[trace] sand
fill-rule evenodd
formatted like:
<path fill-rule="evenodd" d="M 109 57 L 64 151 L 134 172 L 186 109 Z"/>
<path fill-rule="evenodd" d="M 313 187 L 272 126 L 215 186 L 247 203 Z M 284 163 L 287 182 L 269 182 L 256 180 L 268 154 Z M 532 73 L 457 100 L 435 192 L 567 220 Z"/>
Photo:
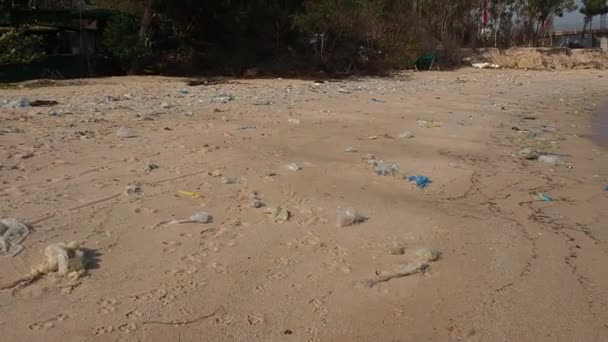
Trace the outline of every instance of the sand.
<path fill-rule="evenodd" d="M 27 286 L 0 292 L 0 335 L 4 341 L 598 341 L 608 340 L 608 210 L 608 149 L 591 141 L 591 112 L 608 93 L 608 72 L 591 70 L 554 72 L 463 69 L 451 72 L 406 73 L 390 78 L 367 78 L 318 84 L 302 80 L 234 80 L 227 84 L 187 87 L 183 79 L 155 77 L 127 77 L 63 82 L 49 87 L 1 90 L 0 99 L 57 100 L 58 106 L 0 109 L 0 215 L 35 223 L 20 255 L 0 258 L 0 284 L 12 282 L 42 260 L 44 248 L 51 243 L 78 241 L 90 259 L 86 276 L 70 281 L 49 275 Z M 421 272 L 397 278 L 385 277 L 416 262 L 416 249 L 428 248 L 442 255 Z M 368 219 L 349 227 L 336 226 L 338 208 L 352 208 Z M 365 155 L 399 166 L 393 175 L 377 175 Z M 536 151 L 561 154 L 557 165 L 524 158 Z M 171 224 L 203 210 L 211 215 L 211 222 Z M 433 183 L 420 190 L 402 177 L 425 174 Z M 124 125 L 134 137 L 122 138 L 115 133 Z M 363 280 L 386 279 L 372 287 L 359 286 Z M 552 197 L 552 202 L 537 201 L 538 192 Z"/>

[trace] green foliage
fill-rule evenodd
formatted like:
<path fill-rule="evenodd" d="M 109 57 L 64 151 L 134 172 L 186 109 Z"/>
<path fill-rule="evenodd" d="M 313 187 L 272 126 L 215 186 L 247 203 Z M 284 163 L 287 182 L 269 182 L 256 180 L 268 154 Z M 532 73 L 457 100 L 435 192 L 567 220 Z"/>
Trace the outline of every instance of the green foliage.
<path fill-rule="evenodd" d="M 398 68 L 412 65 L 420 53 L 436 53 L 443 62 L 462 46 L 493 45 L 497 46 L 534 45 L 548 32 L 554 17 L 575 9 L 575 0 L 337 0 L 132 0 L 86 0 L 100 8 L 112 9 L 123 13 L 114 16 L 106 26 L 102 41 L 107 50 L 120 61 L 124 68 L 132 72 L 151 66 L 157 71 L 172 66 L 194 69 L 205 66 L 234 72 L 264 65 L 276 66 L 282 62 L 301 69 L 320 68 L 330 71 L 342 71 Z M 597 12 L 601 0 L 583 0 L 586 16 Z M 490 22 L 484 28 L 480 21 L 484 3 L 489 5 Z"/>
<path fill-rule="evenodd" d="M 116 58 L 119 60 L 123 68 L 127 70 L 136 58 L 140 57 L 145 53 L 145 48 L 139 40 L 138 33 L 139 21 L 137 17 L 124 13 L 116 13 L 109 21 L 103 33 L 102 41 L 107 50 Z"/>
<path fill-rule="evenodd" d="M 338 64 L 340 68 L 347 70 L 352 68 L 373 69 L 384 69 L 410 66 L 416 54 L 417 46 L 415 39 L 415 26 L 410 13 L 411 7 L 409 2 L 394 0 L 306 0 L 304 4 L 304 11 L 293 16 L 293 22 L 296 28 L 309 36 L 313 37 L 315 55 L 323 66 L 331 68 L 333 64 Z"/>
<path fill-rule="evenodd" d="M 583 6 L 580 8 L 580 12 L 586 16 L 586 20 L 594 16 L 603 14 L 608 13 L 608 2 L 605 0 L 583 0 L 582 2 Z"/>
<path fill-rule="evenodd" d="M 35 35 L 27 34 L 25 28 L 12 28 L 8 31 L 0 36 L 0 65 L 25 63 L 26 64 L 41 60 L 44 56 L 44 52 L 42 51 L 43 41 L 41 37 Z"/>

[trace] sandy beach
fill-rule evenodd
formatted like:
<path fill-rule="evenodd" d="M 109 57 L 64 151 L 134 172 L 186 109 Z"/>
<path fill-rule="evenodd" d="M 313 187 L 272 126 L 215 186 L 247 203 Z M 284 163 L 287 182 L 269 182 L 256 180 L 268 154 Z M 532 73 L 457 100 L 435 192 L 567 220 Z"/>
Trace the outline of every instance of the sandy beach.
<path fill-rule="evenodd" d="M 464 69 L 446 72 L 405 73 L 385 78 L 365 78 L 318 82 L 288 79 L 229 80 L 215 85 L 187 86 L 184 78 L 124 77 L 63 81 L 47 86 L 0 90 L 0 100 L 53 100 L 59 103 L 48 107 L 0 108 L 0 216 L 31 224 L 31 232 L 21 243 L 23 250 L 14 256 L 0 256 L 0 284 L 11 283 L 44 259 L 43 250 L 50 244 L 77 241 L 86 253 L 86 272 L 73 279 L 50 273 L 32 282 L 0 291 L 0 336 L 7 341 L 608 341 L 608 187 L 608 148 L 592 141 L 592 111 L 608 98 L 608 72 L 599 70 L 545 71 Z M 344 227 L 337 224 L 339 209 L 354 208 L 365 220 Z M 209 213 L 210 223 L 182 222 L 198 212 Z M 417 175 L 429 177 L 431 183 L 421 189 L 407 179 Z M 420 265 L 410 276 L 399 273 Z M 432 251 L 433 258 L 421 256 L 421 251 Z"/>

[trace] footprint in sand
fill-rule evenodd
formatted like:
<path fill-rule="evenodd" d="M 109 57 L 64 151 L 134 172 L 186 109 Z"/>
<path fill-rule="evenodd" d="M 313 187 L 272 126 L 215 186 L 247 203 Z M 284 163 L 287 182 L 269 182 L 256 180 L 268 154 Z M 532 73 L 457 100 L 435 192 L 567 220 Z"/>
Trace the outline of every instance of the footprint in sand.
<path fill-rule="evenodd" d="M 130 300 L 133 302 L 144 302 L 151 301 L 155 299 L 161 300 L 163 298 L 167 296 L 167 291 L 163 289 L 157 289 L 142 294 L 134 295 L 130 296 Z"/>
<path fill-rule="evenodd" d="M 124 323 L 119 326 L 118 329 L 121 333 L 127 334 L 132 332 L 136 330 L 137 326 L 133 323 Z"/>
<path fill-rule="evenodd" d="M 116 311 L 115 305 L 118 304 L 116 300 L 111 298 L 103 298 L 99 300 L 96 303 L 98 306 L 97 312 L 101 314 L 107 314 L 112 313 Z"/>
<path fill-rule="evenodd" d="M 194 281 L 187 278 L 178 281 L 177 285 L 173 286 L 170 290 L 172 293 L 185 294 L 196 290 L 206 285 L 206 284 L 207 283 Z"/>
<path fill-rule="evenodd" d="M 286 278 L 286 275 L 280 272 L 272 272 L 266 275 L 266 279 L 271 280 L 280 280 Z"/>
<path fill-rule="evenodd" d="M 127 319 L 131 319 L 134 320 L 139 319 L 143 317 L 143 313 L 137 310 L 133 310 L 126 313 L 126 315 L 125 315 Z"/>
<path fill-rule="evenodd" d="M 209 228 L 211 229 L 206 229 L 200 232 L 199 234 L 201 238 L 202 239 L 204 240 L 212 238 L 218 233 L 218 231 L 217 229 Z"/>
<path fill-rule="evenodd" d="M 94 333 L 95 336 L 103 335 L 108 333 L 112 333 L 114 331 L 114 327 L 110 325 L 111 326 L 104 326 L 96 328 L 93 333 Z"/>
<path fill-rule="evenodd" d="M 215 318 L 213 322 L 214 324 L 219 325 L 230 325 L 234 320 L 232 316 L 225 314 L 227 315 L 221 315 Z"/>
<path fill-rule="evenodd" d="M 319 298 L 315 298 L 311 300 L 310 299 L 309 304 L 311 304 L 313 308 L 313 311 L 317 313 L 322 316 L 326 315 L 328 312 L 326 308 L 325 308 L 323 304 L 323 300 Z"/>
<path fill-rule="evenodd" d="M 254 289 L 255 292 L 259 293 L 263 293 L 268 291 L 268 286 L 265 284 L 261 284 L 263 285 L 256 285 L 256 287 Z"/>
<path fill-rule="evenodd" d="M 285 266 L 283 267 L 295 265 L 301 263 L 301 261 L 300 260 L 290 259 L 285 257 L 281 257 L 273 260 L 274 264 L 280 266 Z"/>
<path fill-rule="evenodd" d="M 175 241 L 171 240 L 173 241 L 164 241 L 161 243 L 167 247 L 163 247 L 162 251 L 165 253 L 174 253 L 177 249 L 177 247 L 181 246 L 181 242 Z"/>
<path fill-rule="evenodd" d="M 65 314 L 62 313 L 48 320 L 43 321 L 34 323 L 29 325 L 28 328 L 31 330 L 40 330 L 54 328 L 55 324 L 63 321 L 69 318 L 69 316 Z"/>
<path fill-rule="evenodd" d="M 253 314 L 249 314 L 247 317 L 247 321 L 249 325 L 253 326 L 261 324 L 264 322 L 264 317 L 262 314 L 254 313 Z"/>
<path fill-rule="evenodd" d="M 202 263 L 202 259 L 200 257 L 199 253 L 195 253 L 184 256 L 183 256 L 179 259 L 183 262 L 190 264 L 200 264 Z"/>
<path fill-rule="evenodd" d="M 214 262 L 210 264 L 209 265 L 208 267 L 212 269 L 216 272 L 222 274 L 227 274 L 229 273 L 226 267 L 220 263 Z"/>
<path fill-rule="evenodd" d="M 174 277 L 178 277 L 189 276 L 194 274 L 198 272 L 197 268 L 193 266 L 186 268 L 178 268 L 165 271 L 165 274 L 170 275 Z"/>
<path fill-rule="evenodd" d="M 333 260 L 329 262 L 325 262 L 321 264 L 322 268 L 329 272 L 333 273 L 334 272 L 339 271 L 346 274 L 350 273 L 352 269 L 350 265 L 346 264 L 344 260 L 343 259 L 339 259 L 337 260 Z"/>

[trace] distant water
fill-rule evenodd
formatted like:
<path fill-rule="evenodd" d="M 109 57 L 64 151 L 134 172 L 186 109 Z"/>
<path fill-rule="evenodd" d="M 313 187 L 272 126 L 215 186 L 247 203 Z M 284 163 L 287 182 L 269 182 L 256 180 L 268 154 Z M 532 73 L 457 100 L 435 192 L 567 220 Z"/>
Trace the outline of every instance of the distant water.
<path fill-rule="evenodd" d="M 597 107 L 593 114 L 592 121 L 592 137 L 595 142 L 599 144 L 604 146 L 608 146 L 608 102 L 604 102 L 604 103 Z"/>

